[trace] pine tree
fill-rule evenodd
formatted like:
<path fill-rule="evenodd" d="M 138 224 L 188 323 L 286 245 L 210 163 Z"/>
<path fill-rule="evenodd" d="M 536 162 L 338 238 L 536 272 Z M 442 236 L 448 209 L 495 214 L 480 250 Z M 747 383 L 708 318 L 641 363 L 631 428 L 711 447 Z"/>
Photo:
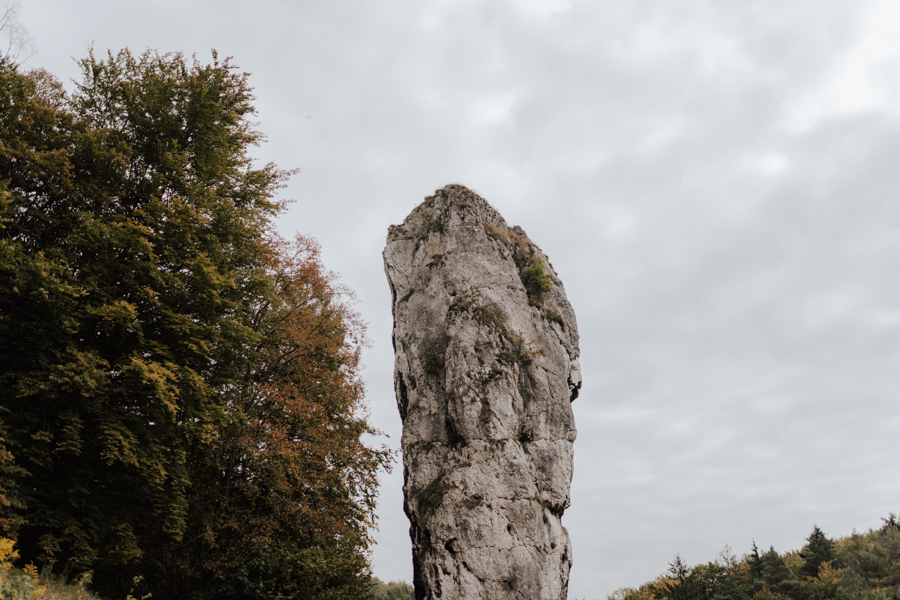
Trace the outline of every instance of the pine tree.
<path fill-rule="evenodd" d="M 760 556 L 761 577 L 754 583 L 757 590 L 764 588 L 775 594 L 798 599 L 801 589 L 800 582 L 794 577 L 786 565 L 783 558 L 770 546 L 769 550 Z"/>
<path fill-rule="evenodd" d="M 753 539 L 751 553 L 747 556 L 748 572 L 748 576 L 749 582 L 754 591 L 759 587 L 756 582 L 762 580 L 763 569 L 762 562 L 757 545 Z"/>
<path fill-rule="evenodd" d="M 834 561 L 834 556 L 833 543 L 815 523 L 813 529 L 806 541 L 807 543 L 800 555 L 804 562 L 800 569 L 801 574 L 806 577 L 818 577 L 820 566 L 824 563 Z"/>
<path fill-rule="evenodd" d="M 662 584 L 659 588 L 659 597 L 664 600 L 696 600 L 701 592 L 700 582 L 686 562 L 678 554 L 670 564 Z"/>

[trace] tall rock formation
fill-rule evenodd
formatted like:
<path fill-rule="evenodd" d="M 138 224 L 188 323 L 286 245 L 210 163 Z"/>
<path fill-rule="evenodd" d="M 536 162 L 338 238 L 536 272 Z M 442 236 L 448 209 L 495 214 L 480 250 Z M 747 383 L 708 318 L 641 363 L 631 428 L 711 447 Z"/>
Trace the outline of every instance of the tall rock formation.
<path fill-rule="evenodd" d="M 576 432 L 570 402 L 576 398 L 581 384 L 576 318 L 559 280 L 546 257 L 519 227 L 510 227 L 487 202 L 463 186 L 450 185 L 427 198 L 398 226 L 391 226 L 383 256 L 393 299 L 396 397 L 403 424 L 404 508 L 411 522 L 416 598 L 433 600 L 564 600 L 573 552 L 560 516 L 568 506 Z"/>

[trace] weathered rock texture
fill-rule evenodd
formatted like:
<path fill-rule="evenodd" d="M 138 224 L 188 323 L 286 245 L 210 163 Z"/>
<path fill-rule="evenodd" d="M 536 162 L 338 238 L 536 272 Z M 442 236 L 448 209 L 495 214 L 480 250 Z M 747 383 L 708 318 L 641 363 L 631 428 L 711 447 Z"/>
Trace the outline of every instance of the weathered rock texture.
<path fill-rule="evenodd" d="M 396 395 L 403 424 L 405 510 L 411 522 L 416 597 L 442 600 L 565 599 L 573 551 L 560 517 L 568 506 L 576 432 L 570 402 L 576 398 L 581 382 L 576 321 L 562 285 L 545 256 L 518 227 L 510 227 L 487 202 L 463 186 L 451 185 L 426 198 L 401 225 L 390 227 L 384 259 L 393 299 Z"/>

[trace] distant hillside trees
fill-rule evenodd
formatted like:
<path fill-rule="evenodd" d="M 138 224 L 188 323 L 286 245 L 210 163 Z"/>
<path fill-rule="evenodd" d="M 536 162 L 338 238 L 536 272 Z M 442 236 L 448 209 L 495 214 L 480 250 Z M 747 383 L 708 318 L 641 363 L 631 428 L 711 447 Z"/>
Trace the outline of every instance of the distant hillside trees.
<path fill-rule="evenodd" d="M 622 588 L 610 596 L 608 600 L 683 600 L 688 598 L 699 600 L 898 600 L 900 596 L 900 524 L 892 513 L 881 528 L 835 540 L 830 540 L 818 526 L 814 526 L 802 550 L 779 554 L 772 547 L 761 555 L 754 542 L 750 552 L 741 558 L 734 557 L 727 548 L 715 561 L 690 567 L 677 556 L 665 574 L 637 588 Z"/>
<path fill-rule="evenodd" d="M 205 64 L 151 51 L 136 57 L 127 51 L 81 60 L 82 80 L 71 99 L 46 71 L 23 73 L 9 60 L 0 61 L 0 485 L 0 535 L 16 539 L 23 560 L 73 574 L 92 570 L 95 590 L 109 597 L 125 597 L 136 575 L 144 576 L 145 591 L 161 598 L 360 598 L 368 592 L 368 559 L 378 471 L 389 466 L 390 453 L 365 446 L 360 439 L 371 430 L 364 416 L 363 389 L 358 370 L 364 327 L 349 305 L 349 295 L 323 267 L 313 240 L 280 241 L 271 224 L 283 205 L 271 199 L 289 174 L 270 164 L 256 168 L 247 152 L 262 139 L 250 120 L 255 111 L 249 81 L 226 60 Z"/>
<path fill-rule="evenodd" d="M 405 582 L 393 582 L 385 583 L 376 577 L 372 577 L 370 585 L 370 591 L 368 596 L 368 600 L 414 600 L 415 596 L 413 586 Z"/>

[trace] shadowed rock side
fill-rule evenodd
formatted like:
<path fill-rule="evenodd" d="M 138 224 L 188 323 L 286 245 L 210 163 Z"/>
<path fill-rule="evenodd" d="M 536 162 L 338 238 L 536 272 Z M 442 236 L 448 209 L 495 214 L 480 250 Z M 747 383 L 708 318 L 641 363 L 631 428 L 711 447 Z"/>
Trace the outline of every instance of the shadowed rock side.
<path fill-rule="evenodd" d="M 570 402 L 576 398 L 581 384 L 576 320 L 562 285 L 547 259 L 518 226 L 510 228 L 487 202 L 463 186 L 450 185 L 427 198 L 398 226 L 390 226 L 384 260 L 393 299 L 396 395 L 403 425 L 405 511 L 411 521 L 416 598 L 446 600 L 565 599 L 573 551 L 560 517 L 568 506 L 576 432 Z"/>

